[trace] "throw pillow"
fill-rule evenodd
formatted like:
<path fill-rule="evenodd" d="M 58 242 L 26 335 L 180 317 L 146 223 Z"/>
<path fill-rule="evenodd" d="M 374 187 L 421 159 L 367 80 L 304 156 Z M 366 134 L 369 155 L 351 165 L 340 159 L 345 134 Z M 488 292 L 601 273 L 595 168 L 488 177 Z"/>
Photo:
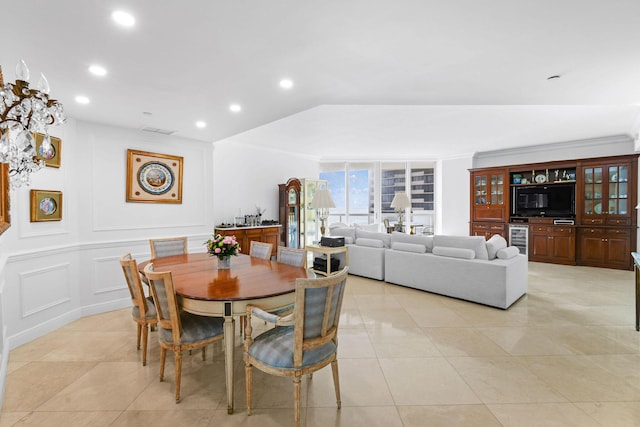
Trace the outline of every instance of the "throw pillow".
<path fill-rule="evenodd" d="M 496 254 L 498 250 L 508 247 L 507 242 L 501 235 L 495 234 L 486 242 L 486 245 L 488 253 L 488 259 L 491 260 L 495 259 L 497 255 Z"/>
<path fill-rule="evenodd" d="M 441 256 L 457 258 L 466 259 L 474 259 L 476 254 L 474 250 L 464 248 L 452 247 L 436 246 L 433 250 L 433 254 Z"/>
<path fill-rule="evenodd" d="M 396 242 L 391 242 L 391 249 L 399 251 L 418 253 L 425 253 L 427 248 L 424 245 L 412 243 Z"/>
<path fill-rule="evenodd" d="M 425 246 L 427 252 L 432 252 L 433 246 L 433 236 L 419 235 L 421 234 L 411 235 L 397 231 L 391 232 L 391 245 L 395 242 L 409 243 L 413 244 L 417 244 Z"/>
<path fill-rule="evenodd" d="M 384 248 L 384 244 L 381 240 L 364 238 L 360 238 L 356 239 L 356 246 L 362 246 L 376 248 Z"/>
<path fill-rule="evenodd" d="M 357 228 L 356 231 L 356 240 L 362 238 L 381 240 L 383 243 L 385 248 L 390 248 L 390 235 L 385 233 L 377 232 L 372 232 L 364 230 Z"/>
<path fill-rule="evenodd" d="M 497 254 L 497 258 L 502 259 L 509 259 L 517 256 L 520 252 L 518 248 L 514 246 L 511 246 L 498 250 Z"/>
<path fill-rule="evenodd" d="M 449 247 L 471 249 L 475 251 L 475 259 L 488 260 L 488 253 L 486 245 L 486 239 L 482 236 L 460 236 L 438 235 L 434 235 L 434 247 L 440 246 Z"/>

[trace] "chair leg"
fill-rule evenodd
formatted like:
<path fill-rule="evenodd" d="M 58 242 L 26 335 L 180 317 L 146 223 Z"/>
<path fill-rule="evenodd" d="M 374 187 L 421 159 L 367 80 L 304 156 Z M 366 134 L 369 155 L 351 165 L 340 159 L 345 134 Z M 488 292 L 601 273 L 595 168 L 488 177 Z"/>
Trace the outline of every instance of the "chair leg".
<path fill-rule="evenodd" d="M 252 382 L 252 368 L 248 361 L 245 365 L 245 379 L 246 399 L 247 411 L 247 415 L 251 415 L 251 404 Z"/>
<path fill-rule="evenodd" d="M 175 361 L 176 369 L 175 375 L 176 393 L 176 403 L 180 403 L 180 395 L 181 377 L 182 357 L 181 350 L 174 350 L 175 357 Z"/>
<path fill-rule="evenodd" d="M 161 346 L 160 365 L 160 381 L 163 381 L 164 376 L 164 372 L 166 356 L 166 348 L 162 347 Z"/>
<path fill-rule="evenodd" d="M 206 359 L 206 346 L 202 347 L 202 360 L 205 361 Z"/>
<path fill-rule="evenodd" d="M 295 427 L 300 427 L 300 419 L 301 417 L 300 412 L 301 388 L 301 376 L 302 376 L 300 372 L 296 372 L 293 379 L 294 385 L 294 423 Z"/>
<path fill-rule="evenodd" d="M 334 385 L 338 409 L 342 408 L 341 407 L 340 384 L 339 386 L 338 364 L 336 359 L 331 363 L 333 376 Z"/>
<path fill-rule="evenodd" d="M 141 323 L 136 322 L 137 326 L 137 339 L 136 343 L 137 347 L 137 350 L 141 350 L 140 349 L 141 333 L 142 327 Z"/>
<path fill-rule="evenodd" d="M 148 341 L 148 335 L 149 325 L 145 324 L 142 330 L 142 335 L 143 355 L 142 362 L 143 366 L 146 366 L 147 353 Z"/>

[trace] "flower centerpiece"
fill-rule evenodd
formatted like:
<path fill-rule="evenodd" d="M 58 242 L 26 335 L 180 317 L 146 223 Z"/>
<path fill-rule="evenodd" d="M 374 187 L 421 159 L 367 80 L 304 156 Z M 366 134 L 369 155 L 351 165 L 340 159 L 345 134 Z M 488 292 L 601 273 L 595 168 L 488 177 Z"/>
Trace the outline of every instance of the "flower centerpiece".
<path fill-rule="evenodd" d="M 218 258 L 218 268 L 222 269 L 226 269 L 230 268 L 230 256 L 237 256 L 240 248 L 235 236 L 223 236 L 219 234 L 214 234 L 212 238 L 203 243 L 207 246 L 207 251 L 209 254 Z"/>

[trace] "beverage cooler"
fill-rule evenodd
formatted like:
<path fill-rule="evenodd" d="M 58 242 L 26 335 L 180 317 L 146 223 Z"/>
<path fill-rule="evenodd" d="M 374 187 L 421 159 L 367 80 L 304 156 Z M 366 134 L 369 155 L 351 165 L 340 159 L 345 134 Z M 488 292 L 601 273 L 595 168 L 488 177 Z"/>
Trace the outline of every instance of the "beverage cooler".
<path fill-rule="evenodd" d="M 520 254 L 528 255 L 528 225 L 520 224 L 509 224 L 509 245 L 514 246 L 519 248 Z"/>

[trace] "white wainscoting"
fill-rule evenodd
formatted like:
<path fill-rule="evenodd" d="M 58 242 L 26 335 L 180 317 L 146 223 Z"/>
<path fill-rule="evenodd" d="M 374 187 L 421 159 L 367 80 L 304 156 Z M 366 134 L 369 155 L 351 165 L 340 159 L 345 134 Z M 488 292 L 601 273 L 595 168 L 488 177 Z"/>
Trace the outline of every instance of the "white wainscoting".
<path fill-rule="evenodd" d="M 19 273 L 19 284 L 21 308 L 21 317 L 25 318 L 63 304 L 70 302 L 72 299 L 70 288 L 70 273 L 71 263 L 65 263 Z"/>

